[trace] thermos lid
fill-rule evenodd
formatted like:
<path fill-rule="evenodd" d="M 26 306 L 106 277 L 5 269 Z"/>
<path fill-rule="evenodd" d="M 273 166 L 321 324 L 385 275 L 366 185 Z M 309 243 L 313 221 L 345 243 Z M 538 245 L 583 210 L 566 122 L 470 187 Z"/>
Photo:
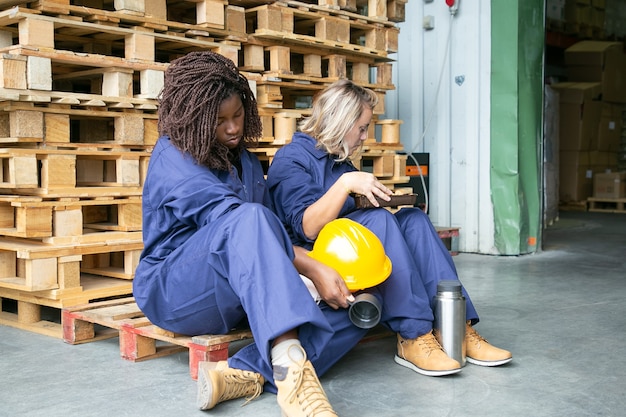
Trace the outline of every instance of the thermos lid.
<path fill-rule="evenodd" d="M 460 292 L 461 290 L 461 282 L 458 280 L 442 280 L 438 282 L 437 288 L 438 292 Z"/>

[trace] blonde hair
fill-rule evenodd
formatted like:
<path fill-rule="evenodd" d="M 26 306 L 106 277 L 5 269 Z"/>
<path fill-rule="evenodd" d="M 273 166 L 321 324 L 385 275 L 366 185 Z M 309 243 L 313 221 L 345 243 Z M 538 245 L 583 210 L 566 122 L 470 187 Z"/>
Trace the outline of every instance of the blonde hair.
<path fill-rule="evenodd" d="M 304 119 L 299 125 L 299 130 L 317 140 L 317 147 L 337 157 L 337 161 L 345 161 L 349 156 L 349 147 L 344 141 L 345 136 L 362 115 L 364 107 L 374 108 L 378 102 L 378 97 L 373 91 L 355 84 L 349 80 L 342 79 L 333 83 L 319 94 L 313 101 L 311 116 Z"/>

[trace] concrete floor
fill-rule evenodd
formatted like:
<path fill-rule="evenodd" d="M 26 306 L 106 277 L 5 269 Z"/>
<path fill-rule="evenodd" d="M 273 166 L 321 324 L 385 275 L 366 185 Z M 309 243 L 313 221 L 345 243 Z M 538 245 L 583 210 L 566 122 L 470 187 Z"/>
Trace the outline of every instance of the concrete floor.
<path fill-rule="evenodd" d="M 407 416 L 569 416 L 622 416 L 626 407 L 626 301 L 626 215 L 562 211 L 559 221 L 545 232 L 543 252 L 517 257 L 495 257 L 462 253 L 454 258 L 461 278 L 478 308 L 482 321 L 477 328 L 490 342 L 513 351 L 515 361 L 500 368 L 485 368 L 468 364 L 460 374 L 437 378 L 420 375 L 394 364 L 395 339 L 388 337 L 359 345 L 321 380 L 337 413 L 342 416 L 376 417 Z M 279 416 L 280 412 L 274 395 L 266 393 L 243 408 L 243 400 L 232 400 L 204 413 L 195 408 L 196 384 L 190 377 L 187 352 L 135 363 L 120 359 L 117 338 L 73 346 L 56 339 L 6 327 L 0 326 L 0 416 L 117 416 Z"/>

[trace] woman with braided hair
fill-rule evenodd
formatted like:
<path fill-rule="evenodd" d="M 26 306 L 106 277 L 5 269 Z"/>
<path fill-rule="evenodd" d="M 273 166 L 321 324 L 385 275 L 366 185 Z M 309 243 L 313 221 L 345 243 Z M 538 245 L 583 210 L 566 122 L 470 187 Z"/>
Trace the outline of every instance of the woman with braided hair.
<path fill-rule="evenodd" d="M 166 71 L 159 109 L 159 138 L 152 153 L 143 190 L 143 250 L 133 283 L 134 296 L 139 307 L 153 324 L 182 335 L 223 334 L 247 321 L 255 342 L 243 348 L 226 361 L 215 363 L 201 362 L 198 374 L 198 406 L 204 410 L 213 408 L 218 402 L 246 396 L 252 399 L 266 389 L 277 393 L 277 400 L 284 416 L 335 416 L 316 373 L 326 371 L 358 342 L 363 333 L 350 324 L 345 309 L 353 298 L 341 277 L 335 270 L 316 261 L 302 248 L 293 247 L 286 231 L 272 210 L 262 167 L 256 156 L 247 150 L 261 136 L 261 125 L 254 96 L 246 79 L 229 59 L 213 52 L 193 52 L 173 61 Z M 323 310 L 316 304 L 299 273 L 315 281 L 320 275 L 337 281 L 337 294 L 326 299 L 331 308 Z"/>

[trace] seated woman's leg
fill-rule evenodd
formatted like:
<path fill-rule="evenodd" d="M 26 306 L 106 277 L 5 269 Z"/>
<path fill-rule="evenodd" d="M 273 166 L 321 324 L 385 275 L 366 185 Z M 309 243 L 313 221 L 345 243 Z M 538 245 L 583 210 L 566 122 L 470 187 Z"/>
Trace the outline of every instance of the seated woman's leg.
<path fill-rule="evenodd" d="M 458 279 L 458 275 L 451 255 L 428 217 L 420 208 L 404 208 L 395 213 L 406 243 L 410 250 L 431 302 L 431 307 L 434 308 L 434 296 L 436 295 L 438 281 L 446 279 Z M 466 299 L 466 318 L 474 323 L 478 323 L 478 315 L 467 291 L 463 288 L 463 294 Z"/>
<path fill-rule="evenodd" d="M 429 332 L 432 328 L 433 316 L 428 296 L 413 260 L 412 255 L 402 236 L 402 232 L 396 219 L 390 212 L 384 209 L 365 209 L 351 212 L 348 217 L 371 230 L 380 240 L 392 264 L 392 271 L 389 277 L 383 283 L 368 291 L 379 295 L 383 305 L 381 321 L 392 329 L 406 338 L 412 339 Z"/>
<path fill-rule="evenodd" d="M 452 374 L 461 371 L 460 363 L 448 357 L 436 340 L 432 330 L 434 317 L 430 298 L 423 284 L 420 270 L 416 265 L 413 255 L 403 236 L 403 230 L 394 215 L 385 209 L 372 209 L 368 210 L 360 210 L 350 213 L 349 217 L 367 227 L 379 237 L 392 263 L 392 273 L 386 281 L 369 291 L 380 295 L 383 301 L 383 312 L 381 322 L 397 333 L 397 353 L 394 360 L 399 364 L 424 375 L 435 376 Z"/>
<path fill-rule="evenodd" d="M 169 255 L 163 262 L 151 269 L 139 270 L 135 291 L 138 304 L 153 323 L 166 329 L 185 334 L 226 333 L 246 317 L 265 362 L 269 363 L 270 341 L 288 331 L 303 325 L 319 328 L 319 338 L 323 341 L 328 341 L 332 334 L 332 329 L 313 300 L 292 263 L 293 252 L 290 240 L 279 221 L 271 211 L 259 204 L 247 203 L 225 215 L 222 221 L 213 223 L 198 230 L 195 236 Z"/>

